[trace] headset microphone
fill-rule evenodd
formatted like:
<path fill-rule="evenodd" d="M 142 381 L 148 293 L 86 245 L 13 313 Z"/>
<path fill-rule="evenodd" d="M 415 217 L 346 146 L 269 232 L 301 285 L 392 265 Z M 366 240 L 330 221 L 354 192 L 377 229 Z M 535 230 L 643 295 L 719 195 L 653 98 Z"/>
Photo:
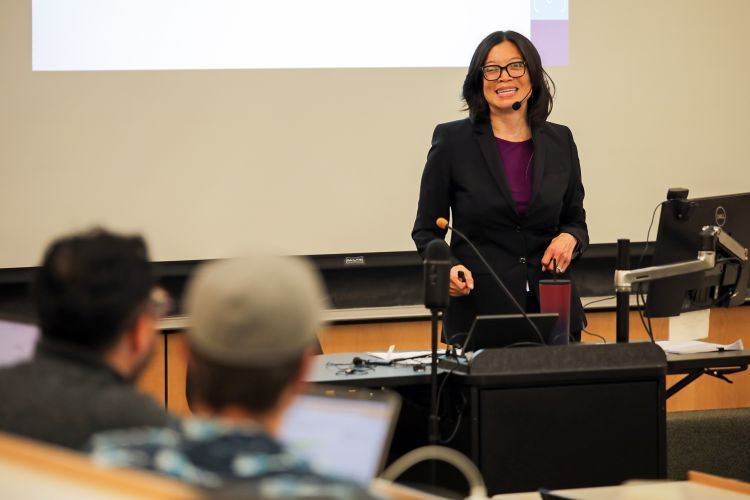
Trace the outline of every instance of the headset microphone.
<path fill-rule="evenodd" d="M 353 357 L 352 364 L 357 367 L 376 366 L 393 366 L 393 361 L 383 361 L 369 360 L 358 357 Z"/>
<path fill-rule="evenodd" d="M 522 102 L 529 98 L 530 94 L 531 96 L 532 89 L 530 89 L 524 98 L 519 101 L 514 102 L 512 105 L 512 110 L 517 111 L 521 108 Z"/>

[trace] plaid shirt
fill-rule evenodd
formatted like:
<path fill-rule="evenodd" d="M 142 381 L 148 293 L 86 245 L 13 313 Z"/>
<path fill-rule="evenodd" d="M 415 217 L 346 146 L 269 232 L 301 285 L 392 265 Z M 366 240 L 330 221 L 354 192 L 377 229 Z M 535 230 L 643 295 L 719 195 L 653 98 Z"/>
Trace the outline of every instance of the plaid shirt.
<path fill-rule="evenodd" d="M 148 428 L 126 431 L 110 431 L 95 435 L 91 442 L 91 453 L 95 462 L 106 465 L 134 467 L 154 471 L 205 488 L 241 492 L 245 498 L 299 496 L 325 498 L 372 498 L 369 494 L 357 484 L 316 474 L 307 463 L 286 452 L 283 446 L 255 425 L 229 426 L 217 420 L 201 419 L 185 419 L 167 428 Z"/>

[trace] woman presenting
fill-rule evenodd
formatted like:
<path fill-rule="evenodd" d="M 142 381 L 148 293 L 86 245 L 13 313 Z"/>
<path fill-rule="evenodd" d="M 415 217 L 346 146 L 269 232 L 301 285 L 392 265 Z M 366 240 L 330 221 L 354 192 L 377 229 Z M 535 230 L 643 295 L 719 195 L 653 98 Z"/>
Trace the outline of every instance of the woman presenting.
<path fill-rule="evenodd" d="M 555 274 L 569 278 L 571 262 L 588 246 L 588 234 L 583 203 L 584 195 L 577 149 L 569 128 L 546 121 L 552 108 L 551 80 L 542 67 L 538 51 L 526 37 L 513 31 L 498 31 L 487 36 L 475 50 L 463 86 L 463 97 L 469 112 L 469 118 L 437 125 L 422 177 L 417 214 L 412 236 L 422 257 L 429 242 L 436 238 L 445 238 L 446 231 L 436 227 L 436 218 L 452 216 L 452 225 L 469 237 L 506 285 L 517 301 L 528 312 L 538 312 L 538 282 Z M 456 235 L 451 242 L 453 265 L 450 275 L 451 300 L 444 319 L 444 333 L 447 339 L 468 331 L 475 316 L 482 314 L 506 314 L 518 312 L 465 241 Z M 573 285 L 571 292 L 571 334 L 579 341 L 585 318 L 579 295 Z"/>

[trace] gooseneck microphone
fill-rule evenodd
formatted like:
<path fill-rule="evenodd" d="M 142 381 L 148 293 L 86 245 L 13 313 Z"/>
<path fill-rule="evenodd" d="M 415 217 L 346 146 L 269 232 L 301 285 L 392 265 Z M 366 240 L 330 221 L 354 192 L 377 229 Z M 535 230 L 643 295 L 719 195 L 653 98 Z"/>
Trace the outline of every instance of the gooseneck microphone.
<path fill-rule="evenodd" d="M 523 102 L 524 101 L 529 98 L 532 92 L 532 91 L 531 87 L 530 89 L 524 98 L 523 98 L 519 101 L 517 101 L 512 104 L 512 108 L 514 111 L 518 111 L 520 109 Z"/>
<path fill-rule="evenodd" d="M 487 269 L 495 281 L 510 301 L 519 311 L 530 325 L 538 337 L 541 344 L 545 344 L 544 338 L 534 322 L 528 316 L 525 310 L 516 300 L 501 279 L 497 275 L 493 269 L 468 237 L 461 232 L 450 226 L 447 219 L 441 217 L 436 220 L 436 224 L 441 230 L 449 229 L 464 240 L 478 257 Z M 463 345 L 469 346 L 470 337 L 468 337 Z"/>
<path fill-rule="evenodd" d="M 437 379 L 438 357 L 437 351 L 438 345 L 438 323 L 449 302 L 450 270 L 452 265 L 450 248 L 444 240 L 436 238 L 429 242 L 425 250 L 424 269 L 424 298 L 425 306 L 431 310 L 431 352 L 430 375 L 430 411 L 428 423 L 428 440 L 431 445 L 439 444 L 440 438 L 438 407 L 438 384 Z M 436 479 L 436 474 L 434 466 L 431 470 L 431 476 Z"/>
<path fill-rule="evenodd" d="M 441 239 L 434 239 L 426 246 L 424 265 L 424 302 L 426 307 L 430 309 L 445 309 L 448 305 L 449 300 L 450 270 L 452 266 L 450 249 L 447 243 Z"/>

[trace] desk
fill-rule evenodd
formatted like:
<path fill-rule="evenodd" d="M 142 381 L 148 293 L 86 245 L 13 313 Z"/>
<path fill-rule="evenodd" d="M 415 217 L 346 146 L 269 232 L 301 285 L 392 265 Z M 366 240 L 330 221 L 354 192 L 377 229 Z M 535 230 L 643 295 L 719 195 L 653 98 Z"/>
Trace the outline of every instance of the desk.
<path fill-rule="evenodd" d="M 339 369 L 351 364 L 354 357 L 359 357 L 376 360 L 363 353 L 337 353 L 317 356 L 313 370 L 308 378 L 310 382 L 375 387 L 395 387 L 407 384 L 429 384 L 429 366 L 426 366 L 426 371 L 415 372 L 411 366 L 376 366 L 362 372 L 349 374 L 344 373 Z M 665 397 L 669 398 L 704 374 L 716 377 L 729 382 L 725 375 L 746 371 L 750 361 L 750 350 L 730 351 L 690 354 L 667 354 L 667 375 L 687 375 L 668 389 Z M 440 368 L 439 373 L 450 372 L 451 368 Z M 339 364 L 339 368 L 329 364 Z"/>
<path fill-rule="evenodd" d="M 379 360 L 364 353 L 338 353 L 316 356 L 312 371 L 307 378 L 308 382 L 362 387 L 386 387 L 390 388 L 407 385 L 429 385 L 430 381 L 429 365 L 425 366 L 425 371 L 415 371 L 413 367 L 408 365 L 380 366 L 373 366 L 367 369 L 358 370 L 352 373 L 346 373 L 346 368 L 353 368 L 353 357 L 374 360 Z"/>
<path fill-rule="evenodd" d="M 378 351 L 386 351 L 390 345 L 395 344 L 399 350 L 424 350 L 430 348 L 430 321 L 390 321 L 390 322 L 329 325 L 320 332 L 320 341 L 325 353 L 356 353 Z M 139 381 L 140 388 L 167 405 L 169 409 L 181 415 L 189 414 L 185 398 L 186 359 L 184 355 L 184 333 L 175 332 L 164 336 L 163 341 L 157 343 L 157 350 L 149 366 Z M 750 377 L 741 374 L 733 377 L 735 382 L 732 386 L 712 377 L 700 377 L 697 381 L 668 400 L 667 410 L 674 411 L 750 407 Z M 727 344 L 742 339 L 750 347 L 750 307 L 711 310 L 711 342 Z M 592 312 L 587 314 L 589 325 L 588 329 L 602 335 L 609 341 L 613 341 L 615 327 L 614 314 L 610 312 Z M 653 318 L 653 326 L 657 340 L 668 339 L 668 321 L 664 318 Z M 632 328 L 631 339 L 643 341 L 648 339 L 640 328 Z M 667 380 L 669 386 L 684 375 L 670 375 Z M 635 325 L 639 320 L 636 312 L 631 312 L 631 324 Z M 593 341 L 594 337 L 585 337 Z"/>
<path fill-rule="evenodd" d="M 661 478 L 666 475 L 665 430 L 665 392 L 666 358 L 662 350 L 649 342 L 629 344 L 530 347 L 490 350 L 475 354 L 472 362 L 473 372 L 463 373 L 449 369 L 440 369 L 444 387 L 441 409 L 441 433 L 450 446 L 469 456 L 479 468 L 485 478 L 490 493 L 525 490 L 541 486 L 556 488 L 616 484 L 632 477 Z M 356 353 L 319 356 L 309 380 L 316 382 L 391 388 L 399 392 L 405 401 L 393 440 L 391 459 L 426 443 L 429 401 L 429 374 L 415 371 L 409 366 L 376 366 L 361 373 L 345 373 Z M 461 490 L 461 483 L 450 470 L 439 469 L 440 487 Z M 424 471 L 416 471 L 404 480 L 418 481 L 425 479 Z"/>
<path fill-rule="evenodd" d="M 666 397 L 669 398 L 697 379 L 704 374 L 716 377 L 730 383 L 727 375 L 745 371 L 750 363 L 750 350 L 730 351 L 688 354 L 667 354 L 667 369 L 669 375 L 684 374 L 687 375 L 667 389 Z"/>
<path fill-rule="evenodd" d="M 312 378 L 317 382 L 351 385 L 392 388 L 408 398 L 406 421 L 399 421 L 394 444 L 398 449 L 390 456 L 394 458 L 416 446 L 426 443 L 429 376 L 423 372 L 413 372 L 410 367 L 375 367 L 365 373 L 352 375 L 336 374 L 336 368 L 325 366 L 327 362 L 350 363 L 355 356 L 366 357 L 360 353 L 345 353 L 333 355 L 320 356 Z M 745 370 L 750 360 L 750 350 L 666 356 L 666 372 L 672 375 L 687 375 L 694 381 L 698 376 L 715 371 L 721 373 L 723 369 L 735 371 Z M 451 392 L 460 391 L 463 385 L 465 393 L 470 390 L 472 377 L 454 372 L 450 377 L 446 386 Z M 524 374 L 506 374 L 504 383 L 523 381 Z M 604 435 L 611 432 L 623 431 L 608 425 L 610 420 L 606 418 L 604 427 L 597 430 Z M 476 460 L 471 453 L 471 447 L 464 446 L 462 451 Z M 586 433 L 593 433 L 596 426 L 591 426 L 585 423 Z M 517 351 L 505 350 L 511 357 L 519 358 Z M 445 378 L 450 369 L 440 369 L 441 377 Z M 673 394 L 679 390 L 676 384 L 669 389 Z M 473 419 L 467 411 L 463 421 Z M 481 382 L 483 375 L 477 375 L 474 382 Z M 490 380 L 485 380 L 489 385 L 496 384 Z M 444 430 L 444 435 L 450 434 L 450 430 Z M 573 429 L 577 431 L 580 425 L 576 424 Z M 579 460 L 571 460 L 581 466 Z M 745 384 L 747 380 L 740 380 L 741 384 Z M 589 346 L 595 350 L 597 346 Z M 466 434 L 461 437 L 466 440 Z M 726 390 L 732 389 L 728 385 Z"/>
<path fill-rule="evenodd" d="M 703 500 L 748 500 L 748 495 L 704 484 L 700 484 L 690 481 L 670 481 L 668 482 L 638 483 L 615 486 L 558 490 L 553 491 L 561 497 L 579 500 L 604 500 L 633 499 L 643 500 L 658 499 Z M 541 500 L 541 495 L 536 492 L 525 492 L 496 495 L 491 498 L 499 500 Z"/>
<path fill-rule="evenodd" d="M 106 468 L 94 463 L 83 453 L 25 438 L 0 432 L 0 498 L 44 498 L 87 500 L 123 500 L 152 499 L 197 500 L 203 498 L 202 493 L 189 485 L 146 471 L 124 468 Z"/>

